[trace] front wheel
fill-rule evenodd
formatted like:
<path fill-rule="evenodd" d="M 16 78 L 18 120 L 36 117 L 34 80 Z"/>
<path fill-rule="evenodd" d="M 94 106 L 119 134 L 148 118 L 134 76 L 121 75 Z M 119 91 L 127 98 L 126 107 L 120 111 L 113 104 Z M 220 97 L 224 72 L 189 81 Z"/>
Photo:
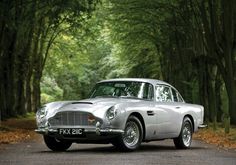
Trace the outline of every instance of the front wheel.
<path fill-rule="evenodd" d="M 64 151 L 68 149 L 72 144 L 72 142 L 61 140 L 59 140 L 55 138 L 50 136 L 44 135 L 44 141 L 48 148 L 52 150 L 53 151 Z"/>
<path fill-rule="evenodd" d="M 178 137 L 172 140 L 174 140 L 175 147 L 178 149 L 186 149 L 190 147 L 191 145 L 192 140 L 193 128 L 192 123 L 189 117 L 185 117 L 183 120 L 181 131 L 179 137 Z"/>
<path fill-rule="evenodd" d="M 124 132 L 125 133 L 121 135 L 111 143 L 120 149 L 124 151 L 132 151 L 138 149 L 142 141 L 143 137 L 143 130 L 142 125 L 138 118 L 134 116 L 130 116 L 127 121 L 126 124 Z"/>

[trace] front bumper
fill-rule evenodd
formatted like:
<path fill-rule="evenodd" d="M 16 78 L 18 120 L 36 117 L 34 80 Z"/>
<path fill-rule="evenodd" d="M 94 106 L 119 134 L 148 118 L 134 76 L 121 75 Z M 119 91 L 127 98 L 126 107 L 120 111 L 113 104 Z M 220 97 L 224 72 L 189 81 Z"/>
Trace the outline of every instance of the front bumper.
<path fill-rule="evenodd" d="M 124 132 L 123 130 L 117 129 L 109 129 L 111 128 L 103 129 L 97 128 L 93 129 L 95 128 L 91 129 L 85 128 L 84 131 L 85 135 L 87 133 L 93 133 L 97 135 L 108 134 L 123 134 Z M 46 135 L 53 134 L 58 134 L 58 129 L 54 128 L 39 128 L 34 131 L 40 134 Z"/>

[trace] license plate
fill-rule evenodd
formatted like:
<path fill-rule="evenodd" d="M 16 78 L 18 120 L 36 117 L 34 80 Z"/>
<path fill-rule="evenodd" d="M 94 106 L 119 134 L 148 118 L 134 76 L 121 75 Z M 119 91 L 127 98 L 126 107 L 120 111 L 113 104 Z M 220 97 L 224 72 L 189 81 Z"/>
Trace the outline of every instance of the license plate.
<path fill-rule="evenodd" d="M 83 129 L 77 128 L 61 128 L 59 129 L 58 130 L 58 131 L 60 135 L 75 136 L 82 136 L 83 134 Z"/>

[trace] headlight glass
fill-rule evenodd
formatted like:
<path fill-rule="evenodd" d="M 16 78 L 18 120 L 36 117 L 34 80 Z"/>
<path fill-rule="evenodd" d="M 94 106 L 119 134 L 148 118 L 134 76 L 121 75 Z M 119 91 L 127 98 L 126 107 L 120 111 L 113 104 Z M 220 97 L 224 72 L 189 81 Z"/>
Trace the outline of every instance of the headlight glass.
<path fill-rule="evenodd" d="M 107 110 L 106 116 L 108 120 L 110 120 L 114 119 L 117 115 L 117 111 L 115 107 L 113 106 Z"/>
<path fill-rule="evenodd" d="M 40 118 L 42 118 L 46 116 L 47 114 L 47 110 L 46 106 L 44 106 L 40 108 L 37 112 L 37 116 Z"/>
<path fill-rule="evenodd" d="M 48 110 L 46 106 L 42 106 L 44 107 L 39 108 L 36 114 L 36 122 L 38 127 L 45 127 L 46 123 L 46 118 L 45 117 L 47 114 Z"/>

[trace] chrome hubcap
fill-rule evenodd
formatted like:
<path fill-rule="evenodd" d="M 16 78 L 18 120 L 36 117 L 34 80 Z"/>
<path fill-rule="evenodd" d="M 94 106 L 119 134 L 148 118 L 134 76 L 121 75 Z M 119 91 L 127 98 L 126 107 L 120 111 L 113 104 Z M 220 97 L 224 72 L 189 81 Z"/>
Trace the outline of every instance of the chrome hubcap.
<path fill-rule="evenodd" d="M 124 142 L 127 146 L 131 146 L 131 147 L 137 144 L 138 143 L 140 134 L 139 129 L 136 123 L 132 121 L 129 121 L 126 125 L 125 131 L 123 137 L 124 135 Z"/>
<path fill-rule="evenodd" d="M 190 146 L 192 137 L 192 135 L 191 130 L 192 132 L 191 128 L 190 123 L 185 123 L 185 125 L 183 129 L 182 134 L 183 142 L 185 146 Z"/>

